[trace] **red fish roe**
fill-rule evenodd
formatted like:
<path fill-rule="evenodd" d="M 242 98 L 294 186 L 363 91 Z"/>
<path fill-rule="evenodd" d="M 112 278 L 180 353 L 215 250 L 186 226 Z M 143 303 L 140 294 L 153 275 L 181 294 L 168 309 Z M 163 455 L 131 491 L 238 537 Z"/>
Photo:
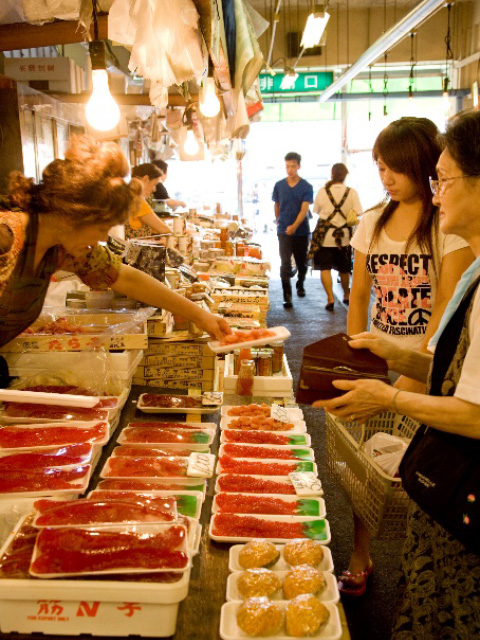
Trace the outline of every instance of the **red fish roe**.
<path fill-rule="evenodd" d="M 192 451 L 188 449 L 164 449 L 140 446 L 119 446 L 114 449 L 113 454 L 114 457 L 166 457 L 171 456 L 188 457 Z"/>
<path fill-rule="evenodd" d="M 83 480 L 90 470 L 90 466 L 80 466 L 72 469 L 64 468 L 46 468 L 35 471 L 31 470 L 25 471 L 8 471 L 0 475 L 0 493 L 32 492 L 49 490 L 70 489 L 75 488 L 72 484 Z"/>
<path fill-rule="evenodd" d="M 229 422 L 228 426 L 232 429 L 258 430 L 267 431 L 289 431 L 294 429 L 294 424 L 282 422 L 270 417 L 260 416 L 253 416 L 251 417 L 247 416 L 245 417 L 235 418 Z"/>
<path fill-rule="evenodd" d="M 34 418 L 40 420 L 56 420 L 60 421 L 69 420 L 83 421 L 104 420 L 108 420 L 108 411 L 95 408 L 67 407 L 48 405 L 33 404 L 9 402 L 5 404 L 5 415 L 16 418 Z"/>
<path fill-rule="evenodd" d="M 0 448 L 22 448 L 46 446 L 64 445 L 82 443 L 95 443 L 103 441 L 108 434 L 108 425 L 104 422 L 100 422 L 87 427 L 65 426 L 41 426 L 24 427 L 20 426 L 4 427 L 0 428 Z"/>
<path fill-rule="evenodd" d="M 43 529 L 37 537 L 37 556 L 30 568 L 36 574 L 60 574 L 83 573 L 121 569 L 182 569 L 188 565 L 188 556 L 182 549 L 186 533 L 184 526 L 172 525 L 165 532 L 150 534 L 144 532 L 122 531 L 115 532 L 98 529 L 91 531 L 71 528 Z"/>
<path fill-rule="evenodd" d="M 139 479 L 123 479 L 114 479 L 102 480 L 96 488 L 108 491 L 112 490 L 129 491 L 188 491 L 189 487 L 179 483 L 171 482 L 158 482 Z M 201 484 L 203 480 L 199 480 L 199 484 Z"/>
<path fill-rule="evenodd" d="M 230 474 L 225 474 L 218 477 L 218 484 L 221 490 L 225 492 L 263 493 L 276 494 L 295 495 L 295 490 L 292 484 L 279 482 L 271 480 L 256 478 L 250 476 L 246 476 Z"/>
<path fill-rule="evenodd" d="M 290 444 L 288 436 L 272 433 L 265 431 L 246 431 L 225 429 L 223 432 L 224 437 L 228 442 L 233 443 L 267 444 L 278 445 L 286 445 Z"/>
<path fill-rule="evenodd" d="M 222 473 L 238 473 L 260 475 L 271 475 L 278 476 L 287 475 L 290 473 L 295 471 L 297 467 L 296 463 L 290 463 L 262 462 L 250 460 L 232 458 L 228 456 L 222 456 L 219 458 L 222 468 Z"/>
<path fill-rule="evenodd" d="M 129 423 L 128 427 L 132 428 L 141 427 L 149 427 L 157 429 L 185 429 L 189 430 L 193 429 L 198 431 L 199 425 L 191 425 L 184 423 L 177 422 L 153 421 L 135 421 Z"/>
<path fill-rule="evenodd" d="M 186 476 L 188 463 L 188 459 L 171 457 L 167 458 L 141 458 L 117 457 L 115 458 L 110 458 L 108 462 L 109 467 L 108 476 L 113 477 L 117 476 L 124 477 L 171 477 Z"/>
<path fill-rule="evenodd" d="M 202 401 L 200 397 L 184 396 L 178 396 L 159 394 L 144 393 L 142 397 L 143 405 L 148 407 L 169 408 L 198 408 L 202 406 Z"/>
<path fill-rule="evenodd" d="M 162 503 L 155 506 L 146 504 L 141 501 L 124 501 L 118 500 L 114 501 L 92 500 L 78 500 L 56 505 L 44 513 L 39 515 L 35 522 L 36 526 L 41 527 L 112 523 L 151 522 L 173 521 L 175 517 L 175 500 L 164 498 Z"/>
<path fill-rule="evenodd" d="M 297 514 L 297 502 L 288 502 L 284 500 L 269 497 L 255 496 L 248 496 L 236 494 L 225 493 L 221 493 L 216 495 L 216 504 L 221 512 L 230 513 L 260 514 L 271 515 L 293 515 Z"/>
<path fill-rule="evenodd" d="M 282 459 L 296 459 L 292 451 L 288 449 L 282 449 L 267 447 L 259 447 L 246 445 L 244 446 L 236 444 L 226 444 L 223 448 L 225 454 L 235 457 L 248 458 L 259 458 Z"/>
<path fill-rule="evenodd" d="M 235 406 L 230 408 L 227 413 L 228 416 L 261 416 L 270 417 L 271 413 L 271 407 L 265 404 L 260 405 L 256 404 L 245 405 Z"/>
<path fill-rule="evenodd" d="M 154 444 L 169 443 L 196 443 L 195 436 L 196 431 L 189 432 L 184 430 L 179 431 L 163 429 L 151 427 L 128 427 L 123 431 L 123 435 L 126 441 L 130 443 L 150 443 Z"/>
<path fill-rule="evenodd" d="M 12 453 L 6 456 L 0 457 L 0 471 L 9 470 L 35 469 L 39 468 L 48 467 L 84 464 L 90 462 L 93 449 L 92 445 L 88 444 L 78 444 L 69 446 L 53 448 L 42 451 L 30 451 L 22 453 Z"/>
<path fill-rule="evenodd" d="M 302 538 L 306 537 L 304 533 L 304 525 L 300 523 L 279 522 L 274 520 L 267 520 L 251 516 L 243 516 L 232 514 L 220 513 L 213 516 L 213 534 L 217 536 L 249 538 L 262 538 L 285 539 Z"/>

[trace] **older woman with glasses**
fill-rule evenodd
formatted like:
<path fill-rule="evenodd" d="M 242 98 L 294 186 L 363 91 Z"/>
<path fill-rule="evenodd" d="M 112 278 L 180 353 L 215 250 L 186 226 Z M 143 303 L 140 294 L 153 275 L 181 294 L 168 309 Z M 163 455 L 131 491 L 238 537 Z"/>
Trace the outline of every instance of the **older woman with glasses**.
<path fill-rule="evenodd" d="M 386 410 L 406 415 L 416 420 L 443 435 L 435 441 L 446 442 L 444 454 L 436 459 L 442 469 L 459 468 L 458 462 L 454 462 L 453 443 L 474 460 L 473 467 L 475 473 L 476 452 L 480 455 L 480 255 L 480 111 L 461 114 L 451 121 L 444 137 L 445 147 L 437 163 L 438 180 L 431 180 L 434 204 L 439 207 L 440 228 L 443 233 L 457 235 L 465 239 L 477 258 L 464 273 L 429 345 L 435 356 L 406 349 L 375 335 L 363 333 L 355 336 L 349 344 L 353 348 L 365 348 L 386 359 L 392 370 L 427 383 L 429 396 L 391 387 L 375 380 L 336 381 L 334 386 L 346 392 L 343 396 L 314 404 L 340 417 L 363 422 L 372 416 Z M 434 519 L 414 502 L 410 510 L 403 558 L 404 580 L 404 594 L 392 638 L 396 640 L 472 639 L 480 637 L 480 574 L 479 539 L 468 537 L 468 529 L 478 531 L 478 524 L 467 513 L 479 511 L 475 504 L 480 498 L 480 486 L 476 486 L 465 497 L 463 522 L 454 522 L 439 516 Z M 435 509 L 424 500 L 424 508 L 431 512 Z M 408 479 L 406 462 L 403 478 Z M 452 434 L 457 438 L 446 438 L 445 434 Z M 475 482 L 480 485 L 478 470 Z M 436 439 L 432 438 L 422 440 L 429 443 Z M 411 493 L 412 482 L 407 487 Z"/>

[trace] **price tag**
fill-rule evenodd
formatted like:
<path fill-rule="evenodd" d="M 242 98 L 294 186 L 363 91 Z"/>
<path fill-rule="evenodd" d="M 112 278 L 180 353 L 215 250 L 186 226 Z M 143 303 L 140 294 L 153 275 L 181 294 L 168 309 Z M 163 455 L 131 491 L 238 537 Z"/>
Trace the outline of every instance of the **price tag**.
<path fill-rule="evenodd" d="M 322 483 L 314 472 L 293 472 L 288 474 L 296 492 L 298 496 L 306 496 L 323 495 Z"/>
<path fill-rule="evenodd" d="M 272 404 L 271 409 L 271 417 L 280 422 L 287 423 L 291 422 L 288 412 L 286 408 L 276 404 Z"/>
<path fill-rule="evenodd" d="M 223 392 L 205 392 L 202 397 L 202 405 L 221 405 L 223 402 Z"/>
<path fill-rule="evenodd" d="M 189 456 L 187 471 L 187 477 L 211 478 L 214 472 L 215 458 L 214 454 L 193 452 Z"/>

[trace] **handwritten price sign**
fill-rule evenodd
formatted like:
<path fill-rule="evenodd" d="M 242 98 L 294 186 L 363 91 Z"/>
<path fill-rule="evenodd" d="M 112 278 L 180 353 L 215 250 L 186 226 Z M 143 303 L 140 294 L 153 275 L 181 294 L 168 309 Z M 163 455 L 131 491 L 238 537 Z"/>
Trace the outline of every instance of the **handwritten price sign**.
<path fill-rule="evenodd" d="M 323 495 L 322 483 L 314 472 L 293 472 L 289 473 L 289 477 L 295 489 L 298 496 L 308 496 Z"/>
<path fill-rule="evenodd" d="M 215 458 L 214 454 L 192 452 L 190 455 L 187 470 L 187 477 L 209 478 L 213 476 L 214 470 Z"/>
<path fill-rule="evenodd" d="M 272 404 L 271 411 L 271 417 L 280 422 L 287 423 L 291 422 L 288 411 L 286 408 L 276 404 Z"/>

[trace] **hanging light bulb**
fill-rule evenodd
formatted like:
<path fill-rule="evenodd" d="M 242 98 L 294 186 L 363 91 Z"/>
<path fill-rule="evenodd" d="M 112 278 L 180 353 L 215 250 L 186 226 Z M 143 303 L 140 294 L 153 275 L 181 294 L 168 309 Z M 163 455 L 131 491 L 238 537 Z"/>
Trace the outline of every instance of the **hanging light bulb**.
<path fill-rule="evenodd" d="M 185 142 L 183 148 L 186 154 L 192 156 L 196 155 L 199 151 L 199 144 L 192 127 L 188 127 Z"/>
<path fill-rule="evenodd" d="M 295 88 L 295 83 L 298 77 L 298 73 L 293 69 L 289 69 L 287 68 L 281 82 L 280 87 L 281 90 L 289 90 Z"/>
<path fill-rule="evenodd" d="M 120 110 L 118 105 L 113 98 L 110 92 L 108 82 L 108 75 L 106 70 L 105 47 L 104 42 L 95 40 L 89 44 L 89 49 L 92 66 L 92 94 L 86 106 L 86 118 L 91 127 L 100 131 L 108 131 L 114 128 L 118 123 L 120 119 Z"/>
<path fill-rule="evenodd" d="M 216 94 L 215 81 L 213 77 L 207 77 L 203 84 L 202 93 L 202 98 L 200 102 L 200 111 L 204 116 L 209 118 L 214 117 L 219 113 L 220 107 L 220 103 Z"/>
<path fill-rule="evenodd" d="M 306 49 L 314 47 L 318 45 L 326 28 L 330 15 L 325 10 L 323 4 L 317 8 L 313 7 L 313 11 L 309 14 L 302 37 L 301 46 Z"/>

